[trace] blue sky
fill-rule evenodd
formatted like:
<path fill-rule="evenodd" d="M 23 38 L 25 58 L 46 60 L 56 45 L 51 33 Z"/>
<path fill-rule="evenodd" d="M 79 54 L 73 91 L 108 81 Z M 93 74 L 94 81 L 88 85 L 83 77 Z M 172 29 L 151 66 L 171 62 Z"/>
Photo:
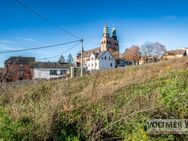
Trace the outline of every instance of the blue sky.
<path fill-rule="evenodd" d="M 153 42 L 158 41 L 165 45 L 169 50 L 179 48 L 188 47 L 188 7 L 187 9 L 188 1 L 186 0 L 22 0 L 22 2 L 27 4 L 40 14 L 48 18 L 68 31 L 73 33 L 80 37 L 84 38 L 84 48 L 87 49 L 98 47 L 99 45 L 102 34 L 102 30 L 105 23 L 107 23 L 111 29 L 114 25 L 117 29 L 118 38 L 120 42 L 120 48 L 121 52 L 132 45 L 141 45 L 148 41 L 152 41 Z M 76 39 L 64 33 L 60 30 L 46 22 L 17 4 L 15 0 L 1 0 L 0 9 L 0 51 L 42 46 L 52 44 L 60 43 L 74 40 Z M 72 45 L 63 46 L 55 48 L 40 50 L 6 54 L 0 54 L 0 66 L 3 66 L 4 60 L 11 56 L 33 56 L 37 59 L 59 55 L 59 54 L 72 46 Z M 72 50 L 63 55 L 66 56 L 71 52 L 74 56 L 80 49 L 80 44 Z M 53 58 L 51 61 L 57 60 L 59 58 Z"/>

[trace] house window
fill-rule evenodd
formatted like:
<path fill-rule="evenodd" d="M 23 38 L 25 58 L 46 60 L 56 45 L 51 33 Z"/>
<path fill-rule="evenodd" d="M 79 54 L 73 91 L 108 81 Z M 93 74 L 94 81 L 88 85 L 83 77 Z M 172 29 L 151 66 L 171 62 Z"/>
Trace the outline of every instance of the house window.
<path fill-rule="evenodd" d="M 60 70 L 60 74 L 62 75 L 66 73 L 66 70 Z"/>
<path fill-rule="evenodd" d="M 112 67 L 112 63 L 110 63 L 110 67 Z"/>
<path fill-rule="evenodd" d="M 50 75 L 57 75 L 57 70 L 50 70 Z"/>
<path fill-rule="evenodd" d="M 91 65 L 93 68 L 93 63 Z"/>
<path fill-rule="evenodd" d="M 105 59 L 106 61 L 106 57 L 105 55 Z"/>
<path fill-rule="evenodd" d="M 102 59 L 103 61 L 103 56 Z"/>
<path fill-rule="evenodd" d="M 110 56 L 109 59 L 110 61 Z"/>

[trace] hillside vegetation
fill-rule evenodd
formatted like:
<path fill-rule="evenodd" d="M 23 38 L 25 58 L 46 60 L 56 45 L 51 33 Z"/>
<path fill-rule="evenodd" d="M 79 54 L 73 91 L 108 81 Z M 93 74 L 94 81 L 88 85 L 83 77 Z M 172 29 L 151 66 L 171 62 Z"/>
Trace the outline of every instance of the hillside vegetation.
<path fill-rule="evenodd" d="M 188 135 L 146 135 L 145 120 L 153 118 L 175 119 L 180 118 L 184 119 L 188 118 L 188 58 L 182 58 L 158 63 L 112 70 L 108 71 L 98 72 L 90 76 L 66 80 L 57 80 L 24 84 L 13 84 L 1 86 L 0 93 L 0 139 L 6 141 L 44 141 L 59 141 L 100 140 L 115 137 L 127 141 L 188 141 Z"/>

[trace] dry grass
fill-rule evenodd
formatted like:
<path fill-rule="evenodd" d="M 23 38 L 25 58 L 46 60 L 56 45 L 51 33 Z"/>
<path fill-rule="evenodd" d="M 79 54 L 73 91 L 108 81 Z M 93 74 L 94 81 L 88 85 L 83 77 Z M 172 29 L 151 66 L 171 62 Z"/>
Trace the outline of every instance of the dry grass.
<path fill-rule="evenodd" d="M 140 66 L 128 67 L 124 69 L 116 69 L 108 71 L 102 71 L 90 76 L 66 80 L 58 80 L 43 82 L 21 85 L 11 85 L 1 86 L 0 92 L 1 94 L 0 104 L 7 112 L 13 120 L 16 120 L 27 116 L 33 120 L 33 124 L 37 125 L 38 129 L 35 131 L 39 133 L 42 141 L 43 140 L 51 135 L 53 131 L 54 125 L 60 119 L 61 113 L 69 115 L 70 112 L 77 110 L 79 114 L 72 117 L 72 119 L 76 119 L 84 118 L 87 122 L 90 133 L 86 135 L 92 137 L 98 133 L 102 134 L 102 125 L 104 121 L 96 121 L 98 120 L 102 120 L 104 115 L 100 115 L 101 119 L 93 119 L 93 114 L 92 110 L 99 106 L 104 108 L 99 111 L 109 115 L 108 116 L 112 122 L 119 120 L 126 115 L 130 115 L 133 113 L 141 112 L 150 108 L 158 108 L 158 100 L 160 97 L 158 93 L 149 93 L 148 95 L 144 95 L 138 91 L 135 98 L 134 91 L 130 89 L 135 86 L 144 84 L 152 79 L 159 77 L 165 77 L 169 71 L 176 71 L 188 68 L 188 57 L 184 58 Z M 119 93 L 126 91 L 129 88 L 129 95 L 123 96 L 123 100 L 127 102 L 122 105 L 120 103 L 122 102 L 117 103 Z M 88 126 L 85 125 L 84 129 L 79 129 L 84 132 Z M 115 107 L 119 104 L 119 109 Z M 93 124 L 94 121 L 99 124 Z M 72 120 L 70 116 L 68 120 Z M 122 101 L 121 97 L 119 101 Z"/>

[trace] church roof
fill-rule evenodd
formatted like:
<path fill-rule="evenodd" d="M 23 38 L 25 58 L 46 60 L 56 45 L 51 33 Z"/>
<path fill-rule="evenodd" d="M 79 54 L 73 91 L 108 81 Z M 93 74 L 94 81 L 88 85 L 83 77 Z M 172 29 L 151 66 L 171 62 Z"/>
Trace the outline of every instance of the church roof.
<path fill-rule="evenodd" d="M 109 33 L 109 27 L 107 25 L 106 23 L 103 29 L 103 33 L 106 33 L 104 34 Z"/>
<path fill-rule="evenodd" d="M 99 47 L 97 48 L 96 48 L 89 50 L 83 52 L 83 58 L 90 57 L 91 54 L 94 53 L 99 53 L 101 48 Z"/>

